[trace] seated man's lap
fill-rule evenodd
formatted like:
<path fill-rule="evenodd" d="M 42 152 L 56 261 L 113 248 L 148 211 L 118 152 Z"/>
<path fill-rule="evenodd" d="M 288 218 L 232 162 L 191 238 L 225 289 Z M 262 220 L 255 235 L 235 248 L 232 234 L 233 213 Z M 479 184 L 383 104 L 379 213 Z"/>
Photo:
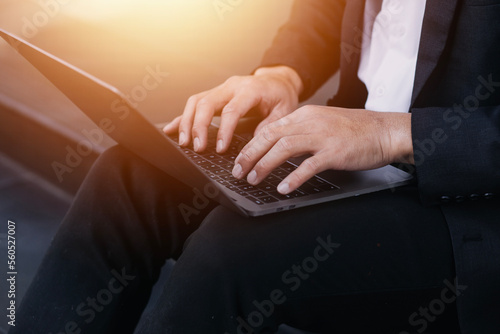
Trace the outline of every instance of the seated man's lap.
<path fill-rule="evenodd" d="M 350 325 L 352 329 L 366 330 L 389 322 L 396 327 L 390 329 L 412 327 L 407 318 L 421 306 L 440 296 L 441 290 L 447 287 L 445 281 L 453 282 L 454 273 L 452 247 L 447 226 L 439 207 L 422 207 L 415 187 L 407 186 L 394 192 L 385 191 L 256 218 L 244 218 L 220 206 L 210 213 L 198 230 L 191 235 L 166 287 L 152 318 L 160 320 L 157 328 L 171 328 L 173 333 L 180 329 L 194 331 L 202 323 L 206 331 L 213 325 L 215 334 L 222 329 L 230 332 L 231 326 L 250 329 L 267 328 L 274 330 L 282 322 L 317 331 Z M 369 323 L 351 322 L 357 318 L 371 319 Z"/>

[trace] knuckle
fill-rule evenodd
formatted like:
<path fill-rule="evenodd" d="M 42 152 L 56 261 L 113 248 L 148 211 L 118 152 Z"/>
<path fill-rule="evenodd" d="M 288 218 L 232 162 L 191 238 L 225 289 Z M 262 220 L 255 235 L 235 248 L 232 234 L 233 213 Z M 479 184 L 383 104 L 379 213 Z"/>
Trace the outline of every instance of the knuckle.
<path fill-rule="evenodd" d="M 309 109 L 310 108 L 306 105 L 304 106 L 302 106 L 296 110 L 296 113 L 301 114 L 306 113 Z"/>
<path fill-rule="evenodd" d="M 210 100 L 206 97 L 204 97 L 200 99 L 197 102 L 197 108 L 203 108 L 209 106 L 211 104 Z"/>
<path fill-rule="evenodd" d="M 230 85 L 232 85 L 240 83 L 243 77 L 235 75 L 237 76 L 232 76 L 227 79 L 224 83 L 224 84 L 232 86 Z"/>
<path fill-rule="evenodd" d="M 187 118 L 183 117 L 180 121 L 179 124 L 179 128 L 182 129 L 186 130 L 186 129 L 190 128 L 189 120 Z"/>
<path fill-rule="evenodd" d="M 261 132 L 262 136 L 265 140 L 269 142 L 273 142 L 276 136 L 276 129 L 272 126 L 269 124 L 265 126 L 264 126 Z"/>
<path fill-rule="evenodd" d="M 262 172 L 262 171 L 266 172 L 271 169 L 270 163 L 264 158 L 263 158 L 255 165 L 255 169 Z"/>
<path fill-rule="evenodd" d="M 203 133 L 204 129 L 204 127 L 199 124 L 197 124 L 195 123 L 192 128 L 192 131 L 194 135 L 201 135 Z"/>
<path fill-rule="evenodd" d="M 280 126 L 285 126 L 289 124 L 290 122 L 290 121 L 289 117 L 285 116 L 287 114 L 284 111 L 277 114 L 278 119 L 275 123 Z"/>
<path fill-rule="evenodd" d="M 291 152 L 293 148 L 293 143 L 291 139 L 287 137 L 282 137 L 284 138 L 279 139 L 277 143 L 276 144 L 277 148 L 281 151 L 287 152 Z"/>
<path fill-rule="evenodd" d="M 240 152 L 240 161 L 250 161 L 252 158 L 252 153 L 251 155 L 250 149 L 245 149 Z"/>
<path fill-rule="evenodd" d="M 307 118 L 311 117 L 311 112 L 314 110 L 311 106 L 307 105 L 306 105 L 299 108 L 295 111 L 296 116 Z"/>
<path fill-rule="evenodd" d="M 314 172 L 315 174 L 319 172 L 321 168 L 321 165 L 317 158 L 315 158 L 314 156 L 307 159 L 303 162 L 304 167 L 308 169 L 310 171 Z"/>
<path fill-rule="evenodd" d="M 198 95 L 193 95 L 189 97 L 187 101 L 189 103 L 196 103 L 196 102 L 198 99 Z"/>
<path fill-rule="evenodd" d="M 221 112 L 221 116 L 233 114 L 235 112 L 235 108 L 231 105 L 227 104 L 229 105 L 227 105 L 223 108 Z"/>

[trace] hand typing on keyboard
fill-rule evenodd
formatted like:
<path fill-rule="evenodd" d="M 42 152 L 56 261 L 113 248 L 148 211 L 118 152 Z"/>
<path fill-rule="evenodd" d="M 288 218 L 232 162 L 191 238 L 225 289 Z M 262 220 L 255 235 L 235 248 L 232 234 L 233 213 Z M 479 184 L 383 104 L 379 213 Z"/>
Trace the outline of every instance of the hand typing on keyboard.
<path fill-rule="evenodd" d="M 221 114 L 221 120 L 220 129 L 217 135 L 216 146 L 217 152 L 221 153 L 227 150 L 239 119 L 250 114 L 258 114 L 263 118 L 256 131 L 275 120 L 279 119 L 297 108 L 299 95 L 302 89 L 302 83 L 297 73 L 290 68 L 282 66 L 268 68 L 262 68 L 256 71 L 254 75 L 230 77 L 225 83 L 210 90 L 191 96 L 187 102 L 183 114 L 175 119 L 163 129 L 168 134 L 179 133 L 179 142 L 180 146 L 186 146 L 192 142 L 195 152 L 201 152 L 207 148 L 207 138 L 208 128 L 214 115 Z"/>
<path fill-rule="evenodd" d="M 289 67 L 279 66 L 257 70 L 253 76 L 232 77 L 218 87 L 190 97 L 182 115 L 176 118 L 163 129 L 168 134 L 178 133 L 178 141 L 182 148 L 192 144 L 195 153 L 202 153 L 208 148 L 217 153 L 224 153 L 233 145 L 231 141 L 237 124 L 240 118 L 256 111 L 263 119 L 256 129 L 255 136 L 239 153 L 235 160 L 231 173 L 237 179 L 246 178 L 249 185 L 254 187 L 259 184 L 291 157 L 307 154 L 312 155 L 280 181 L 276 188 L 280 195 L 285 195 L 293 193 L 316 174 L 327 169 L 346 170 L 361 170 L 377 168 L 393 162 L 413 163 L 413 151 L 411 135 L 411 115 L 406 113 L 375 112 L 362 109 L 355 110 L 320 106 L 306 106 L 296 110 L 300 93 L 304 90 L 302 81 L 296 72 Z M 209 126 L 214 115 L 221 113 L 221 125 L 214 138 L 209 140 Z M 227 169 L 222 168 L 219 174 L 228 173 Z"/>
<path fill-rule="evenodd" d="M 217 128 L 213 126 L 208 127 L 207 143 L 207 149 L 200 153 L 194 151 L 190 146 L 183 148 L 184 153 L 206 174 L 214 181 L 259 205 L 275 202 L 279 200 L 285 200 L 330 191 L 335 191 L 338 187 L 319 177 L 315 176 L 313 177 L 296 190 L 285 195 L 281 194 L 277 191 L 277 187 L 286 176 L 295 170 L 297 166 L 289 162 L 285 162 L 276 168 L 264 179 L 257 185 L 250 184 L 245 180 L 235 178 L 232 174 L 236 157 L 248 141 L 236 135 L 234 135 L 226 152 L 222 153 L 217 153 L 214 148 L 217 135 Z M 178 136 L 170 135 L 174 141 L 178 141 Z"/>
<path fill-rule="evenodd" d="M 241 151 L 235 161 L 235 166 L 232 172 L 235 177 L 240 179 L 246 176 L 248 183 L 253 185 L 258 184 L 272 171 L 290 157 L 311 154 L 312 156 L 303 161 L 300 166 L 289 174 L 278 186 L 279 193 L 287 194 L 295 190 L 316 174 L 327 169 L 342 170 L 364 170 L 378 168 L 393 162 L 402 162 L 413 163 L 413 153 L 410 126 L 411 115 L 404 113 L 375 112 L 361 109 L 357 110 L 320 106 L 305 106 L 282 118 L 265 126 Z"/>

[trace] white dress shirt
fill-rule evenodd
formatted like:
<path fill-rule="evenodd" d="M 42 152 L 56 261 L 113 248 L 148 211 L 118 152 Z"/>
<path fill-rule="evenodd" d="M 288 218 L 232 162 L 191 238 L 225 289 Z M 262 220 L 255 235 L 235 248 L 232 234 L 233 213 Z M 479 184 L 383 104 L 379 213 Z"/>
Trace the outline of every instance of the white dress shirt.
<path fill-rule="evenodd" d="M 378 111 L 408 112 L 410 105 L 423 20 L 427 0 L 383 0 L 381 10 L 377 11 L 377 2 L 382 0 L 367 0 L 365 9 L 363 42 L 358 76 L 365 84 L 368 90 L 368 98 L 364 108 L 369 110 Z"/>

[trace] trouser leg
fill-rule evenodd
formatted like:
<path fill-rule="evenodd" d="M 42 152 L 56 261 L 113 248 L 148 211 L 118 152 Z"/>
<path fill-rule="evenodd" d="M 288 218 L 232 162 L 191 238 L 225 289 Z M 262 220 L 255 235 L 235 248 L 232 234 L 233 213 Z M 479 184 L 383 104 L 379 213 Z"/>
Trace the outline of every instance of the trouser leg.
<path fill-rule="evenodd" d="M 448 228 L 438 207 L 424 207 L 419 203 L 417 190 L 407 186 L 393 193 L 386 191 L 253 219 L 245 219 L 221 207 L 214 210 L 190 239 L 175 267 L 160 299 L 140 333 L 274 333 L 281 323 L 323 333 L 398 333 L 405 330 L 421 333 L 440 321 L 445 313 L 454 317 L 456 297 L 451 287 L 454 281 L 454 270 L 452 250 Z"/>
<path fill-rule="evenodd" d="M 117 146 L 107 151 L 97 160 L 78 193 L 73 204 L 63 221 L 19 309 L 17 325 L 10 333 L 132 333 L 149 297 L 151 289 L 158 277 L 161 267 L 167 258 L 179 256 L 185 239 L 198 227 L 202 219 L 215 205 L 209 201 L 198 213 L 185 220 L 177 206 L 181 203 L 192 205 L 194 194 L 191 188 L 158 170 L 126 150 Z"/>

